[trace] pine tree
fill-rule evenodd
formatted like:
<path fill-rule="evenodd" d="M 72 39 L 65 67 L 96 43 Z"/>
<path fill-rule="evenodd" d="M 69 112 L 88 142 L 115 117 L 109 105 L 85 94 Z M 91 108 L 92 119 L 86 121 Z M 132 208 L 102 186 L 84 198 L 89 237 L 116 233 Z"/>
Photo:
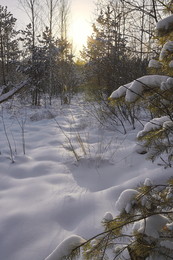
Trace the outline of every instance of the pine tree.
<path fill-rule="evenodd" d="M 10 81 L 14 81 L 15 79 L 14 74 L 16 66 L 17 61 L 19 57 L 20 51 L 19 53 L 18 43 L 17 39 L 18 31 L 15 30 L 15 26 L 16 20 L 10 12 L 8 12 L 7 7 L 1 6 L 0 4 L 0 61 L 1 73 L 0 78 L 1 84 L 7 85 L 6 84 Z"/>
<path fill-rule="evenodd" d="M 63 250 L 64 254 L 62 257 L 67 260 L 79 259 L 88 260 L 145 260 L 149 259 L 152 260 L 160 259 L 165 260 L 172 259 L 173 251 L 173 240 L 172 236 L 173 224 L 173 212 L 172 208 L 173 198 L 173 181 L 171 178 L 166 184 L 156 185 L 152 184 L 151 180 L 147 178 L 144 182 L 144 184 L 135 189 L 129 189 L 122 192 L 119 197 L 116 203 L 116 208 L 119 210 L 120 214 L 114 218 L 111 212 L 107 212 L 105 215 L 102 222 L 104 227 L 104 231 L 85 241 L 84 239 L 80 238 L 79 243 L 75 246 L 74 242 L 67 246 L 68 238 L 63 242 L 60 245 L 54 252 L 54 258 L 49 257 L 46 259 L 55 259 L 61 248 L 67 248 L 67 251 Z"/>

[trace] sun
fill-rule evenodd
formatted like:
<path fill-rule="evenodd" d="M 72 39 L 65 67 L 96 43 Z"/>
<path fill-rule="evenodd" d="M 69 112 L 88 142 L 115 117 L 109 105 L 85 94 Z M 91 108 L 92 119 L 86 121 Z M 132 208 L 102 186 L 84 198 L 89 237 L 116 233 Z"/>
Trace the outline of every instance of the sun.
<path fill-rule="evenodd" d="M 73 44 L 75 50 L 78 52 L 82 49 L 83 45 L 86 45 L 88 36 L 90 36 L 92 32 L 91 24 L 85 20 L 81 17 L 79 17 L 75 19 L 71 25 L 70 31 L 69 34 Z"/>

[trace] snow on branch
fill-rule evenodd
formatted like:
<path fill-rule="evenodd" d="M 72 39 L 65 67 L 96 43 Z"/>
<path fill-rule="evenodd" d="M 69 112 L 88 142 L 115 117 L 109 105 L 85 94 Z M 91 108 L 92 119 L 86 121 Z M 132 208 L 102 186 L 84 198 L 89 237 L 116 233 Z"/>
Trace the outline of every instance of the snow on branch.
<path fill-rule="evenodd" d="M 135 198 L 139 193 L 139 192 L 133 189 L 126 189 L 128 190 L 124 190 L 120 195 L 118 199 L 115 204 L 115 206 L 121 213 L 124 209 L 126 213 L 129 213 L 132 207 L 135 203 Z"/>
<path fill-rule="evenodd" d="M 158 239 L 160 235 L 159 233 L 164 227 L 168 222 L 169 224 L 169 219 L 166 217 L 160 214 L 156 215 L 150 216 L 148 218 L 144 219 L 141 220 L 135 223 L 133 227 L 133 231 L 136 232 L 143 234 L 147 234 L 145 235 Z"/>
<path fill-rule="evenodd" d="M 45 260 L 60 260 L 65 257 L 69 256 L 73 250 L 81 245 L 87 241 L 82 238 L 82 237 L 75 235 L 71 235 L 73 236 L 70 236 L 61 242 L 57 247 Z"/>
<path fill-rule="evenodd" d="M 164 90 L 168 90 L 172 88 L 173 88 L 173 78 L 169 77 L 166 81 L 161 83 L 161 88 L 160 86 L 161 90 L 166 91 Z"/>
<path fill-rule="evenodd" d="M 163 116 L 159 118 L 155 118 L 151 120 L 145 125 L 143 130 L 139 132 L 138 133 L 137 138 L 141 138 L 147 134 L 148 133 L 152 131 L 158 130 L 161 129 L 161 128 L 170 130 L 173 129 L 173 123 L 168 116 Z"/>
<path fill-rule="evenodd" d="M 0 97 L 0 103 L 2 103 L 7 100 L 9 99 L 20 90 L 26 85 L 27 85 L 29 81 L 28 79 L 22 82 L 16 86 L 14 86 L 14 88 L 8 92 L 4 94 L 3 93 Z"/>
<path fill-rule="evenodd" d="M 157 23 L 156 28 L 157 31 L 160 36 L 164 35 L 171 31 L 173 27 L 173 15 L 171 15 L 169 16 L 164 19 L 163 19 Z"/>
<path fill-rule="evenodd" d="M 110 99 L 117 99 L 125 96 L 126 94 L 126 90 L 130 87 L 133 82 L 131 82 L 127 84 L 121 86 L 111 94 Z"/>
<path fill-rule="evenodd" d="M 166 82 L 169 77 L 170 76 L 154 75 L 146 75 L 148 76 L 144 76 L 137 79 L 132 82 L 125 85 L 121 86 L 111 94 L 110 99 L 116 99 L 125 96 L 125 100 L 129 102 L 133 102 L 137 100 L 140 97 L 142 97 L 142 95 L 145 90 L 149 90 L 153 88 L 161 87 L 162 83 L 165 82 Z"/>
<path fill-rule="evenodd" d="M 163 47 L 160 53 L 159 60 L 161 60 L 162 61 L 170 55 L 170 53 L 173 53 L 173 41 L 167 41 L 163 46 Z"/>
<path fill-rule="evenodd" d="M 161 63 L 158 61 L 154 59 L 151 59 L 149 62 L 148 66 L 149 68 L 153 68 L 158 69 L 162 67 L 162 63 Z"/>

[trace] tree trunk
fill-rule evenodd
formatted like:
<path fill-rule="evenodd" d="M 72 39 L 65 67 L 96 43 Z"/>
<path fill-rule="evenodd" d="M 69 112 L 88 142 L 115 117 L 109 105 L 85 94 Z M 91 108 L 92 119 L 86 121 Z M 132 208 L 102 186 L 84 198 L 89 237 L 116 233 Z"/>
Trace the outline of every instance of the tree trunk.
<path fill-rule="evenodd" d="M 1 34 L 1 40 L 0 44 L 1 52 L 1 62 L 2 76 L 2 84 L 6 85 L 5 69 L 5 67 L 4 55 L 3 44 L 3 38 Z"/>

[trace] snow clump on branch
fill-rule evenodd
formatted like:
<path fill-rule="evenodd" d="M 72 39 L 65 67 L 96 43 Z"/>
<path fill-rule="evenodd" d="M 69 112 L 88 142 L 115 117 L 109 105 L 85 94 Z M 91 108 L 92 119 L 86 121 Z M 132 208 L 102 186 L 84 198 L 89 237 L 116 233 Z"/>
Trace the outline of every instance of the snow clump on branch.
<path fill-rule="evenodd" d="M 173 78 L 169 77 L 166 81 L 167 82 L 162 82 L 161 85 L 161 90 L 167 90 L 173 88 Z"/>
<path fill-rule="evenodd" d="M 69 256 L 74 249 L 82 244 L 86 242 L 86 240 L 81 237 L 76 235 L 72 235 L 61 242 L 57 248 L 44 260 L 60 260 L 64 257 L 65 257 Z"/>
<path fill-rule="evenodd" d="M 168 57 L 170 53 L 173 53 L 173 41 L 169 41 L 164 44 L 162 49 L 160 53 L 159 60 L 163 61 L 164 59 Z"/>
<path fill-rule="evenodd" d="M 143 130 L 139 132 L 138 131 L 137 138 L 140 138 L 144 136 L 149 132 L 161 129 L 163 126 L 165 122 L 172 122 L 168 116 L 163 116 L 159 118 L 155 118 L 151 120 L 147 123 L 145 125 Z"/>
<path fill-rule="evenodd" d="M 173 15 L 171 15 L 167 17 L 166 18 L 159 21 L 156 26 L 156 31 L 157 29 L 158 35 L 160 35 L 165 34 L 172 30 L 173 22 Z"/>
<path fill-rule="evenodd" d="M 148 76 L 144 76 L 137 79 L 132 82 L 120 87 L 111 94 L 110 99 L 116 99 L 125 96 L 125 100 L 128 102 L 134 102 L 140 97 L 142 97 L 142 95 L 145 90 L 149 90 L 153 88 L 161 87 L 162 83 L 167 81 L 169 77 L 170 76 L 154 75 L 146 75 Z"/>
<path fill-rule="evenodd" d="M 117 209 L 117 210 L 121 212 L 125 210 L 126 213 L 129 213 L 131 210 L 133 206 L 136 202 L 135 198 L 139 193 L 139 192 L 133 189 L 128 189 L 124 191 L 120 194 L 120 195 L 118 199 L 115 204 L 115 206 Z"/>
<path fill-rule="evenodd" d="M 159 232 L 165 227 L 168 222 L 169 224 L 169 219 L 166 217 L 162 215 L 158 214 L 158 215 L 149 216 L 148 218 L 144 219 L 141 220 L 135 223 L 133 227 L 133 232 L 137 232 L 143 234 L 147 234 L 145 235 L 149 236 L 156 238 L 159 238 Z"/>
<path fill-rule="evenodd" d="M 161 63 L 158 61 L 154 59 L 151 59 L 149 62 L 148 67 L 150 68 L 154 68 L 158 69 L 162 67 L 162 63 Z"/>

